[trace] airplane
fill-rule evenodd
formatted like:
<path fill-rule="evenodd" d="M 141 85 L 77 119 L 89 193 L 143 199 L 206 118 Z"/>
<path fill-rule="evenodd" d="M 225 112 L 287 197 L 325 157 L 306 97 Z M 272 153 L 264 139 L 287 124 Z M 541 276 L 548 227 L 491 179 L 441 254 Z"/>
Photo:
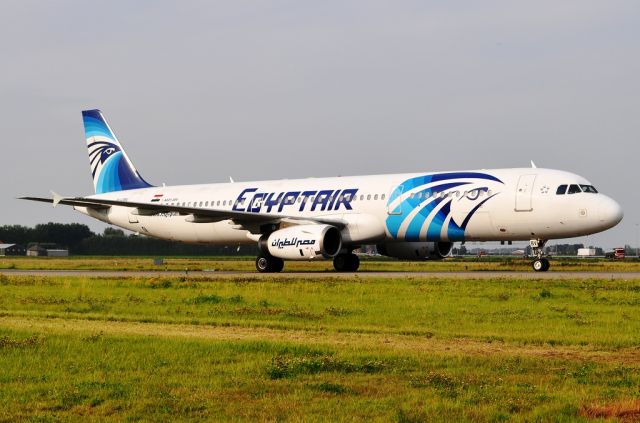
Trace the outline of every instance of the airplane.
<path fill-rule="evenodd" d="M 256 244 L 259 250 L 255 265 L 258 272 L 281 272 L 285 260 L 309 260 L 332 259 L 335 271 L 354 272 L 359 268 L 359 257 L 352 251 L 365 245 L 376 245 L 379 254 L 405 260 L 441 259 L 450 255 L 454 242 L 477 241 L 529 241 L 535 258 L 532 262 L 533 271 L 543 272 L 551 267 L 543 249 L 547 240 L 588 235 L 606 230 L 618 224 L 623 218 L 622 208 L 617 202 L 601 193 L 585 178 L 566 171 L 538 168 L 518 168 L 279 180 L 174 186 L 155 186 L 144 180 L 122 147 L 100 110 L 85 110 L 82 114 L 95 194 L 81 197 L 65 197 L 52 192 L 52 198 L 24 197 L 20 199 L 72 206 L 78 212 L 137 233 L 162 239 L 194 243 L 225 245 Z"/>

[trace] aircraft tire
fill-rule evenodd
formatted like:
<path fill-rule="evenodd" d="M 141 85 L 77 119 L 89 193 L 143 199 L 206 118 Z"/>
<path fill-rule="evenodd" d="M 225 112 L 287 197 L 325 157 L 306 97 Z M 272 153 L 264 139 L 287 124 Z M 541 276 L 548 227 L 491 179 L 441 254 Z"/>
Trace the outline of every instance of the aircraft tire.
<path fill-rule="evenodd" d="M 256 258 L 256 269 L 261 273 L 268 273 L 279 272 L 283 269 L 284 265 L 284 261 L 281 259 L 269 255 L 261 254 Z"/>
<path fill-rule="evenodd" d="M 348 254 L 339 254 L 334 257 L 333 261 L 334 267 L 337 272 L 354 272 L 358 270 L 360 262 L 358 256 L 352 253 Z"/>
<path fill-rule="evenodd" d="M 548 271 L 550 267 L 550 261 L 548 259 L 544 258 L 540 259 L 543 261 L 543 267 L 544 265 L 543 271 Z"/>
<path fill-rule="evenodd" d="M 283 270 L 284 266 L 284 260 L 280 259 L 281 258 L 272 257 L 273 263 L 273 272 L 280 272 Z"/>
<path fill-rule="evenodd" d="M 550 267 L 550 263 L 548 259 L 544 258 L 539 258 L 541 259 L 537 259 L 532 262 L 532 267 L 534 271 L 539 272 L 543 272 L 548 271 Z"/>
<path fill-rule="evenodd" d="M 334 268 L 337 272 L 344 272 L 349 270 L 347 270 L 348 264 L 348 255 L 346 254 L 338 254 L 333 258 L 333 262 Z"/>
<path fill-rule="evenodd" d="M 349 256 L 349 261 L 348 259 L 349 267 L 349 271 L 355 272 L 358 270 L 360 263 L 359 257 L 352 253 Z"/>

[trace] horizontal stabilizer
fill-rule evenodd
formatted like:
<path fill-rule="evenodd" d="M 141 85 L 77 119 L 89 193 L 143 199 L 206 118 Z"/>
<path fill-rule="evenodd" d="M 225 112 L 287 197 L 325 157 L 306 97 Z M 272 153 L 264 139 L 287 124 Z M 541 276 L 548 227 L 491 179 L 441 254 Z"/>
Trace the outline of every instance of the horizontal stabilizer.
<path fill-rule="evenodd" d="M 64 199 L 64 197 L 57 193 L 53 191 L 50 191 L 50 194 L 51 192 L 53 198 L 52 199 L 53 207 L 56 207 L 60 202 L 60 201 Z"/>

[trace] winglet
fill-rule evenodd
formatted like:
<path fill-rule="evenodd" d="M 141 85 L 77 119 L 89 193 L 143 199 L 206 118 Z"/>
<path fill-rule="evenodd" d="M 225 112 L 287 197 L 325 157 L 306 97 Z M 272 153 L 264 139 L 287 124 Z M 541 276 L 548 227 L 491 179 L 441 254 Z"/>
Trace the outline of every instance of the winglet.
<path fill-rule="evenodd" d="M 531 167 L 533 168 L 537 168 L 537 167 L 533 161 L 532 159 L 531 162 Z"/>
<path fill-rule="evenodd" d="M 52 205 L 53 203 L 53 207 L 55 207 L 65 198 L 53 191 L 50 191 L 51 195 L 52 193 L 53 200 Z"/>

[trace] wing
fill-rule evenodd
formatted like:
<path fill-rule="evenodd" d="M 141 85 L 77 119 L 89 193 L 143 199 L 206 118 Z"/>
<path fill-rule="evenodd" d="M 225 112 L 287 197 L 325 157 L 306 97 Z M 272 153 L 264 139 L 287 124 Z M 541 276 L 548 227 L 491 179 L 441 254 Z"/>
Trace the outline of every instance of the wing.
<path fill-rule="evenodd" d="M 134 215 L 151 216 L 163 213 L 177 213 L 184 216 L 187 221 L 195 223 L 209 223 L 227 220 L 231 220 L 253 233 L 258 233 L 260 225 L 287 222 L 296 224 L 309 223 L 319 223 L 332 225 L 341 229 L 347 225 L 347 220 L 331 216 L 307 217 L 262 213 L 254 213 L 205 208 L 176 206 L 151 203 L 143 203 L 114 200 L 81 197 L 67 198 L 54 194 L 54 198 L 30 197 L 22 197 L 18 199 L 50 203 L 55 206 L 60 204 L 78 207 L 85 207 L 100 210 L 108 209 L 113 206 L 130 207 Z"/>

